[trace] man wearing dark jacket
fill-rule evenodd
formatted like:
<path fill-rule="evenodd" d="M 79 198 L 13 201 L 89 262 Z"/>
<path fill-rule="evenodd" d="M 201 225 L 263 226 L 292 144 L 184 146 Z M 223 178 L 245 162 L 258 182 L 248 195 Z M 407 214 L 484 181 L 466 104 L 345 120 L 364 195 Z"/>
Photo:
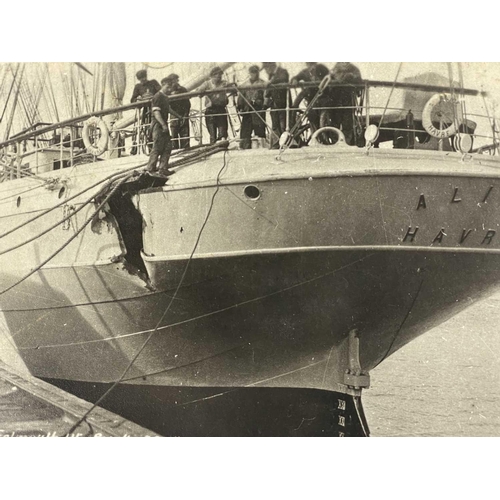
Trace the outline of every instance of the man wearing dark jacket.
<path fill-rule="evenodd" d="M 173 142 L 173 149 L 188 148 L 190 144 L 189 134 L 190 136 L 189 116 L 191 105 L 189 98 L 170 102 L 170 109 L 182 118 L 180 119 L 173 117 L 170 122 L 170 130 Z M 168 83 L 167 92 L 169 96 L 180 94 L 187 93 L 187 89 L 179 84 L 179 76 L 175 74 L 170 74 L 166 79 Z"/>
<path fill-rule="evenodd" d="M 275 85 L 289 82 L 289 73 L 283 68 L 277 66 L 276 62 L 266 62 L 262 64 L 268 76 L 268 87 L 264 95 L 264 108 L 271 108 L 272 135 L 271 144 L 273 149 L 279 149 L 279 139 L 286 129 L 287 123 L 286 111 L 289 89 L 277 89 L 272 87 Z"/>
<path fill-rule="evenodd" d="M 316 82 L 319 84 L 329 72 L 326 66 L 320 63 L 314 62 L 306 62 L 306 68 L 299 72 L 296 76 L 292 78 L 292 83 L 295 84 L 302 82 Z M 329 95 L 328 93 L 329 89 L 325 89 L 323 93 L 316 101 L 313 107 L 309 112 L 308 117 L 312 133 L 320 127 L 320 115 L 322 111 L 316 108 L 328 107 L 330 103 Z M 312 100 L 318 91 L 318 87 L 310 87 L 303 90 L 304 99 L 307 105 Z"/>
<path fill-rule="evenodd" d="M 350 86 L 330 89 L 334 106 L 342 108 L 331 111 L 331 125 L 342 130 L 345 136 L 347 145 L 355 145 L 358 139 L 354 121 L 354 116 L 357 96 L 359 96 L 359 89 Z M 360 70 L 353 64 L 349 62 L 338 62 L 330 72 L 332 79 L 332 83 L 345 84 L 351 84 L 362 83 L 362 78 Z"/>
<path fill-rule="evenodd" d="M 170 108 L 168 94 L 168 81 L 165 77 L 161 82 L 162 86 L 159 92 L 156 93 L 152 100 L 152 128 L 153 146 L 150 153 L 147 171 L 153 173 L 157 172 L 161 175 L 166 177 L 172 173 L 168 168 L 168 164 L 172 147 L 172 143 L 168 125 L 168 117 L 170 113 L 177 118 L 181 118 Z"/>
<path fill-rule="evenodd" d="M 147 72 L 144 68 L 136 73 L 136 77 L 139 81 L 134 88 L 131 100 L 132 103 L 139 101 L 144 101 L 152 98 L 161 88 L 160 84 L 155 80 L 147 80 Z M 145 106 L 142 111 L 142 126 L 147 127 L 151 122 L 151 110 L 149 106 Z M 133 146 L 131 152 L 133 155 L 137 154 L 137 136 L 135 135 L 133 139 Z M 149 129 L 147 136 L 147 142 L 149 143 L 151 139 L 151 130 Z M 138 118 L 140 113 L 138 109 Z"/>
<path fill-rule="evenodd" d="M 137 101 L 146 100 L 152 98 L 161 88 L 159 83 L 155 80 L 147 80 L 147 70 L 141 70 L 136 73 L 136 77 L 139 81 L 139 83 L 135 85 L 132 96 L 131 101 L 133 103 Z"/>
<path fill-rule="evenodd" d="M 259 138 L 265 139 L 266 135 L 265 111 L 262 112 L 264 101 L 264 88 L 265 82 L 259 78 L 259 66 L 251 66 L 249 69 L 249 79 L 242 84 L 245 86 L 253 86 L 261 88 L 242 90 L 239 95 L 237 102 L 237 108 L 241 115 L 240 144 L 240 149 L 251 149 L 251 141 L 252 131 Z"/>

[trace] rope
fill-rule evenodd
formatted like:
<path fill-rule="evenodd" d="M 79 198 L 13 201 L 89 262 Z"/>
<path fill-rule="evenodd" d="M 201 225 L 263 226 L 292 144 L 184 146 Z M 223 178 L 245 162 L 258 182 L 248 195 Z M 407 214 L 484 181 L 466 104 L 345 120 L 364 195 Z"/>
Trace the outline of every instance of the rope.
<path fill-rule="evenodd" d="M 92 200 L 100 196 L 116 179 L 115 179 L 101 189 L 101 191 L 91 196 L 82 202 L 81 206 L 79 207 L 70 214 L 57 222 L 40 233 L 10 248 L 0 251 L 0 255 L 2 255 L 17 249 L 37 239 L 46 234 L 74 216 L 89 204 L 90 204 Z M 196 160 L 203 154 L 207 155 L 216 153 L 218 151 L 211 151 L 207 153 L 203 152 L 198 152 L 185 159 L 181 159 L 172 166 L 175 166 Z M 134 176 L 130 175 L 127 178 Z M 69 201 L 68 198 L 65 202 Z"/>
<path fill-rule="evenodd" d="M 12 198 L 17 197 L 21 195 L 39 188 L 43 187 L 43 185 L 37 185 L 35 186 L 30 188 L 23 191 L 14 193 L 13 195 L 7 196 L 1 199 L 0 204 L 0 205 L 6 202 L 6 200 L 8 200 Z"/>
<path fill-rule="evenodd" d="M 381 119 L 379 123 L 379 129 L 380 129 L 386 113 L 393 92 L 403 63 L 401 62 L 398 67 L 398 68 L 389 96 L 384 109 Z"/>
<path fill-rule="evenodd" d="M 3 120 L 10 98 L 12 92 L 15 84 L 20 65 L 16 66 L 16 70 L 7 98 L 5 102 L 4 108 L 2 112 L 2 114 L 0 118 L 0 123 Z M 9 69 L 11 69 L 10 64 L 8 65 Z M 4 72 L 7 73 L 7 70 Z"/>
<path fill-rule="evenodd" d="M 424 279 L 421 279 L 417 290 L 408 310 L 405 315 L 390 344 L 385 354 L 381 360 L 376 366 L 380 365 L 388 356 L 395 342 L 412 311 L 415 304 L 422 288 L 423 282 L 424 284 Z"/>
<path fill-rule="evenodd" d="M 166 65 L 154 65 L 146 62 L 142 64 L 148 68 L 155 69 L 164 69 L 173 65 L 174 64 L 173 62 L 165 64 Z"/>
<path fill-rule="evenodd" d="M 453 68 L 451 63 L 447 63 L 449 77 L 450 89 L 452 107 L 453 115 L 453 122 L 459 132 L 460 123 L 459 118 L 457 115 L 457 110 L 455 105 L 457 101 L 456 93 L 454 84 L 453 79 Z M 464 103 L 462 99 L 461 107 L 462 115 L 464 114 Z M 460 86 L 460 81 L 459 84 Z M 465 121 L 464 124 L 465 126 Z"/>
<path fill-rule="evenodd" d="M 97 194 L 93 195 L 82 202 L 81 206 L 74 210 L 67 216 L 57 222 L 40 233 L 14 246 L 4 250 L 0 251 L 0 255 L 2 255 L 17 249 L 39 238 L 63 223 L 70 219 L 84 208 L 91 203 L 93 199 L 97 199 L 99 196 L 103 195 L 105 191 L 109 188 L 116 179 L 115 179 L 102 188 Z M 129 174 L 128 178 L 134 176 Z"/>
<path fill-rule="evenodd" d="M 219 191 L 220 187 L 220 177 L 227 165 L 226 160 L 227 151 L 224 151 L 223 165 L 219 171 L 216 178 L 216 189 L 212 197 L 209 209 L 198 235 L 194 246 L 185 267 L 176 289 L 160 319 L 157 323 L 154 329 L 150 333 L 142 345 L 129 363 L 119 379 L 114 382 L 107 390 L 93 405 L 71 428 L 66 435 L 70 435 L 82 424 L 92 411 L 113 391 L 115 387 L 123 381 L 126 375 L 150 341 L 153 336 L 157 331 L 160 325 L 163 321 L 171 307 L 183 283 L 194 254 L 197 248 L 203 232 L 210 217 L 214 204 L 215 198 Z"/>
<path fill-rule="evenodd" d="M 271 129 L 268 123 L 259 114 L 266 111 L 264 110 L 257 111 L 248 100 L 243 93 L 238 87 L 236 84 L 235 87 L 238 93 L 238 96 L 241 96 L 245 102 L 258 117 L 264 124 L 269 131 L 271 131 Z"/>
<path fill-rule="evenodd" d="M 300 117 L 289 132 L 290 136 L 288 137 L 292 140 L 287 140 L 284 145 L 280 147 L 280 150 L 276 159 L 280 159 L 283 152 L 290 147 L 292 141 L 295 133 L 296 133 L 302 124 L 310 110 L 311 110 L 315 103 L 323 93 L 331 81 L 331 77 L 328 73 L 323 79 L 320 84 L 316 93 L 307 106 L 304 112 Z"/>
<path fill-rule="evenodd" d="M 129 168 L 117 173 L 112 174 L 104 178 L 93 184 L 81 191 L 46 210 L 31 218 L 19 225 L 0 235 L 0 239 L 12 233 L 28 224 L 49 213 L 55 209 L 63 205 L 93 188 L 106 181 L 111 179 L 125 175 L 129 171 L 146 166 L 148 164 L 144 164 L 139 166 Z"/>
<path fill-rule="evenodd" d="M 127 179 L 127 177 L 125 177 L 116 185 L 106 197 L 99 205 L 92 215 L 88 218 L 80 229 L 76 231 L 74 235 L 69 238 L 63 245 L 40 264 L 28 273 L 21 278 L 19 280 L 0 292 L 0 295 L 2 295 L 18 285 L 24 281 L 36 272 L 40 270 L 43 266 L 51 260 L 57 255 L 73 241 L 86 227 L 100 211 L 111 197 L 113 196 L 116 191 Z M 132 175 L 128 176 L 131 177 Z"/>

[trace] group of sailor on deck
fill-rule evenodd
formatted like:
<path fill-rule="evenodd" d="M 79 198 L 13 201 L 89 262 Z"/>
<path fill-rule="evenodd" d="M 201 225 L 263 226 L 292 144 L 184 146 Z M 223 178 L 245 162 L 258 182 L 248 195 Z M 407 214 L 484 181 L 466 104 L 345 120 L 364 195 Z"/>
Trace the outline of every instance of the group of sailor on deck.
<path fill-rule="evenodd" d="M 290 89 L 275 87 L 279 84 L 308 82 L 318 82 L 318 87 L 309 87 L 303 90 L 304 102 L 309 105 L 318 92 L 319 84 L 329 74 L 332 81 L 338 83 L 361 83 L 361 73 L 353 63 L 337 63 L 330 72 L 322 63 L 306 62 L 306 67 L 290 80 L 288 71 L 274 62 L 265 62 L 260 69 L 256 64 L 248 67 L 248 78 L 243 84 L 245 90 L 238 90 L 236 86 L 223 79 L 223 69 L 215 66 L 210 73 L 210 78 L 197 88 L 198 92 L 213 91 L 220 88 L 220 92 L 210 92 L 205 95 L 204 114 L 211 144 L 228 138 L 228 111 L 229 97 L 238 95 L 235 104 L 241 120 L 240 135 L 240 149 L 250 149 L 252 142 L 252 133 L 261 142 L 266 141 L 266 109 L 270 110 L 271 126 L 270 140 L 272 148 L 279 149 L 279 140 L 289 124 L 286 109 L 290 107 Z M 167 97 L 188 92 L 179 83 L 179 76 L 173 73 L 162 79 L 160 84 L 155 80 L 148 80 L 146 70 L 141 70 L 136 75 L 139 82 L 134 89 L 131 102 L 151 99 L 151 111 L 145 107 L 143 122 L 151 123 L 150 136 L 153 141 L 148 167 L 149 172 L 158 172 L 163 176 L 169 176 L 168 163 L 172 149 L 188 148 L 190 135 L 189 116 L 191 108 L 189 99 L 172 101 Z M 353 110 L 355 91 L 349 88 L 326 87 L 308 109 L 308 117 L 312 133 L 320 127 L 332 126 L 343 130 L 347 144 L 353 145 L 355 141 Z M 261 69 L 267 73 L 267 83 L 259 77 Z"/>

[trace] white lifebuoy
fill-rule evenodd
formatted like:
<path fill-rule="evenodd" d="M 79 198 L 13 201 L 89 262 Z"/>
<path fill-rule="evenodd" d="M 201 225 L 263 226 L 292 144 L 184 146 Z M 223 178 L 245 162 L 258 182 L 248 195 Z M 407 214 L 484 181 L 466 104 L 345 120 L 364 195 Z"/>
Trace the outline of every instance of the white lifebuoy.
<path fill-rule="evenodd" d="M 335 127 L 326 126 L 320 128 L 315 131 L 311 137 L 309 144 L 312 145 L 321 145 L 317 138 L 320 134 L 326 131 L 330 131 L 337 134 L 338 140 L 333 146 L 346 145 L 345 136 L 341 130 Z"/>
<path fill-rule="evenodd" d="M 457 133 L 461 121 L 459 118 L 459 111 L 457 105 L 457 101 L 453 99 L 449 94 L 434 94 L 427 102 L 424 107 L 422 114 L 422 124 L 425 130 L 432 136 L 438 138 L 447 138 Z M 433 124 L 438 123 L 445 126 L 445 128 L 438 128 Z"/>
<path fill-rule="evenodd" d="M 86 148 L 88 152 L 95 156 L 99 156 L 105 152 L 107 148 L 109 139 L 109 132 L 105 122 L 101 119 L 97 117 L 90 117 L 84 124 L 82 132 L 82 137 Z M 100 131 L 100 136 L 96 144 L 93 143 L 90 137 L 90 128 L 98 128 Z"/>

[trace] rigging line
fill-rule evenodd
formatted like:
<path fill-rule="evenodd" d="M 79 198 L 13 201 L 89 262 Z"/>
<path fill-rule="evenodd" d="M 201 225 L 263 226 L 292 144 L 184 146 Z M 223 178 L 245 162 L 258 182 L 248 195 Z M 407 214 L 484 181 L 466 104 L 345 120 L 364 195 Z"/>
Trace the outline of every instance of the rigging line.
<path fill-rule="evenodd" d="M 161 317 L 140 348 L 131 360 L 122 374 L 93 405 L 71 428 L 67 434 L 72 434 L 85 420 L 88 415 L 96 408 L 98 404 L 106 398 L 118 384 L 122 382 L 128 372 L 150 341 L 169 311 L 182 285 L 190 265 L 193 256 L 197 248 L 204 230 L 209 219 L 214 205 L 215 198 L 219 191 L 220 187 L 220 177 L 227 164 L 226 159 L 227 151 L 224 151 L 223 164 L 217 175 L 216 182 L 217 187 L 212 196 L 211 202 L 206 216 L 201 228 L 190 256 L 186 264 L 176 289 Z"/>
<path fill-rule="evenodd" d="M 87 219 L 80 229 L 77 230 L 63 245 L 40 264 L 33 269 L 28 273 L 21 278 L 16 282 L 11 285 L 0 292 L 0 296 L 17 286 L 28 278 L 32 275 L 37 272 L 47 263 L 51 260 L 57 255 L 73 241 L 79 235 L 101 210 L 112 196 L 114 195 L 117 190 L 127 179 L 126 177 L 120 180 L 117 185 L 116 185 L 99 205 L 92 215 Z"/>
<path fill-rule="evenodd" d="M 24 80 L 21 84 L 21 95 L 23 107 L 26 116 L 25 120 L 26 128 L 31 127 L 34 123 L 31 117 L 32 115 L 32 107 L 31 98 L 27 84 Z"/>
<path fill-rule="evenodd" d="M 0 93 L 3 94 L 4 87 L 7 76 L 8 70 L 10 63 L 6 65 L 7 66 L 2 65 L 3 71 L 3 75 L 2 82 L 0 85 Z"/>
<path fill-rule="evenodd" d="M 457 100 L 455 88 L 453 78 L 453 70 L 452 63 L 448 62 L 450 63 L 447 63 L 449 79 L 451 99 L 453 115 L 453 122 L 457 128 L 458 129 L 460 125 L 458 116 L 457 115 L 457 110 L 455 104 Z"/>
<path fill-rule="evenodd" d="M 147 68 L 156 69 L 164 69 L 173 65 L 175 63 L 171 62 L 164 65 L 159 66 L 157 65 L 153 65 L 147 62 L 143 62 L 143 65 L 147 67 Z"/>
<path fill-rule="evenodd" d="M 371 253 L 356 260 L 338 268 L 323 274 L 274 291 L 267 294 L 261 295 L 241 302 L 235 303 L 226 307 L 212 311 L 193 317 L 173 323 L 158 327 L 156 331 L 161 331 L 176 327 L 215 315 L 269 298 L 322 279 L 335 274 L 354 265 L 358 264 L 375 255 Z M 135 332 L 104 338 L 82 341 L 59 344 L 51 344 L 32 347 L 20 347 L 19 350 L 28 350 L 50 348 L 56 348 L 90 344 L 102 342 L 112 342 L 121 339 L 153 332 L 153 328 L 143 331 Z"/>
<path fill-rule="evenodd" d="M 1 123 L 3 119 L 10 99 L 11 94 L 13 90 L 16 78 L 19 70 L 20 64 L 18 64 L 16 68 L 16 71 L 13 77 L 13 78 L 7 98 L 5 102 L 4 108 L 2 112 L 2 114 L 0 118 Z M 11 65 L 9 64 L 7 69 L 11 69 Z M 6 69 L 5 74 L 8 73 Z"/>
<path fill-rule="evenodd" d="M 105 63 L 103 63 L 102 81 L 101 96 L 101 100 L 100 109 L 98 110 L 103 110 L 104 108 L 105 103 L 106 87 L 109 71 L 109 66 Z"/>
<path fill-rule="evenodd" d="M 185 402 L 177 405 L 177 407 L 181 407 L 185 406 L 202 401 L 208 400 L 213 398 L 222 396 L 227 394 L 247 388 L 253 387 L 259 384 L 261 384 L 304 370 L 324 362 L 324 360 L 321 360 L 310 364 L 284 373 L 281 373 L 275 376 L 255 382 L 235 387 L 226 391 L 209 396 Z"/>
<path fill-rule="evenodd" d="M 34 102 L 33 93 L 29 86 L 26 81 L 23 81 L 22 84 L 24 88 L 24 93 L 26 101 L 26 106 L 29 113 L 27 117 L 29 126 L 33 125 L 35 121 L 37 111 Z"/>
<path fill-rule="evenodd" d="M 14 100 L 13 104 L 12 105 L 8 123 L 5 131 L 4 138 L 4 142 L 9 137 L 10 133 L 18 100 L 19 96 L 19 86 L 17 86 L 17 90 L 15 91 Z M 22 63 L 20 63 L 21 69 L 20 68 L 21 74 L 20 72 L 19 80 L 21 80 L 24 73 L 25 65 Z M 16 80 L 16 77 L 18 72 L 16 69 L 16 75 L 14 76 L 14 80 Z"/>
<path fill-rule="evenodd" d="M 488 108 L 488 104 L 484 95 L 483 93 L 482 99 L 483 97 L 483 102 L 486 112 L 488 120 L 490 124 L 492 130 L 492 134 L 493 144 L 496 145 L 497 150 L 498 146 L 496 143 L 496 131 L 494 115 L 491 119 Z"/>
<path fill-rule="evenodd" d="M 379 124 L 379 130 L 381 126 L 385 116 L 391 98 L 401 69 L 403 63 L 401 62 L 400 61 L 398 68 L 395 78 L 393 82 L 393 86 L 392 87 L 387 101 L 381 118 Z"/>
<path fill-rule="evenodd" d="M 74 100 L 74 108 L 76 116 L 82 115 L 79 97 L 78 82 L 75 86 L 74 67 L 75 66 L 71 66 L 70 68 L 71 80 L 70 78 L 71 90 L 72 100 Z"/>
<path fill-rule="evenodd" d="M 79 78 L 79 83 L 80 85 L 83 98 L 83 103 L 85 107 L 87 115 L 91 112 L 90 109 L 89 101 L 85 82 L 85 76 L 82 72 L 78 72 Z"/>
<path fill-rule="evenodd" d="M 109 188 L 114 181 L 110 181 L 107 185 L 102 188 L 97 194 L 91 196 L 82 202 L 81 206 L 80 206 L 65 217 L 46 229 L 40 233 L 14 246 L 4 250 L 0 250 L 0 255 L 2 255 L 17 249 L 41 237 L 49 232 L 54 229 L 61 224 L 70 219 L 84 208 L 90 204 L 92 200 L 104 194 L 105 190 Z"/>
<path fill-rule="evenodd" d="M 238 87 L 236 84 L 234 85 L 238 93 L 238 96 L 241 96 L 242 98 L 251 109 L 258 117 L 264 124 L 268 130 L 269 132 L 271 129 L 269 125 L 266 121 L 267 120 L 263 119 L 259 113 L 246 98 L 243 93 Z M 264 112 L 265 114 L 265 110 L 261 110 L 260 113 Z"/>
<path fill-rule="evenodd" d="M 96 112 L 97 94 L 97 87 L 99 79 L 100 65 L 100 63 L 97 63 L 97 66 L 94 71 L 94 77 L 92 83 L 92 112 Z"/>
<path fill-rule="evenodd" d="M 39 185 L 40 187 L 46 184 L 46 179 L 40 177 L 33 173 L 26 170 L 21 170 L 19 177 L 18 175 L 17 177 L 18 167 L 19 166 L 15 165 L 0 164 L 4 170 L 4 171 L 14 173 L 16 178 L 31 178 L 39 181 L 43 183 L 44 184 Z M 0 217 L 0 218 L 4 216 L 0 216 Z"/>
<path fill-rule="evenodd" d="M 279 226 L 279 223 L 270 219 L 263 213 L 255 209 L 255 207 L 251 205 L 244 200 L 240 197 L 229 187 L 227 187 L 227 191 L 235 197 L 239 201 L 245 205 L 252 213 L 262 218 L 272 225 L 275 230 L 277 229 L 281 231 L 285 235 L 292 238 L 292 235 L 284 229 Z M 299 244 L 297 238 L 293 238 L 293 239 L 297 245 Z"/>
<path fill-rule="evenodd" d="M 395 334 L 385 354 L 381 360 L 376 366 L 380 365 L 388 356 L 395 342 L 395 341 L 407 320 L 413 308 L 420 293 L 424 280 L 423 278 L 422 278 L 418 287 L 417 291 L 407 312 Z"/>
<path fill-rule="evenodd" d="M 146 166 L 146 163 L 136 167 L 132 167 L 106 177 L 89 186 L 83 190 L 62 201 L 48 209 L 42 212 L 30 219 L 2 234 L 0 234 L 0 239 L 8 235 L 43 216 L 70 201 L 102 183 L 111 179 L 116 178 L 115 180 L 125 175 L 129 172 L 138 168 Z"/>
<path fill-rule="evenodd" d="M 54 91 L 51 77 L 48 65 L 48 63 L 46 63 L 47 70 L 48 74 L 49 88 L 50 86 L 49 101 L 51 98 L 52 105 L 53 105 L 56 118 L 56 121 L 59 122 L 61 121 L 59 115 L 57 105 L 55 98 L 55 94 Z"/>
<path fill-rule="evenodd" d="M 458 62 L 457 65 L 458 69 L 459 81 L 460 89 L 462 90 L 461 95 L 462 112 L 465 122 L 466 126 L 467 124 L 467 112 L 466 107 L 465 94 L 463 93 L 464 85 L 462 63 Z"/>
<path fill-rule="evenodd" d="M 67 84 L 67 80 L 66 76 L 63 72 L 62 66 L 61 68 L 60 66 L 59 71 L 65 99 L 66 100 L 64 100 L 66 108 L 66 115 L 72 116 L 71 115 L 71 104 L 69 101 L 69 90 Z"/>
<path fill-rule="evenodd" d="M 35 96 L 35 113 L 34 118 L 40 118 L 39 109 L 39 107 L 43 93 L 44 88 L 47 77 L 47 72 L 46 70 L 43 74 L 43 78 L 39 76 L 39 81 L 40 83 L 38 91 Z"/>
<path fill-rule="evenodd" d="M 39 184 L 35 186 L 25 190 L 26 191 L 17 192 L 12 195 L 4 197 L 0 199 L 0 205 L 6 202 L 6 200 L 8 200 L 12 198 L 17 197 L 21 195 L 39 188 L 44 187 L 44 186 Z"/>

